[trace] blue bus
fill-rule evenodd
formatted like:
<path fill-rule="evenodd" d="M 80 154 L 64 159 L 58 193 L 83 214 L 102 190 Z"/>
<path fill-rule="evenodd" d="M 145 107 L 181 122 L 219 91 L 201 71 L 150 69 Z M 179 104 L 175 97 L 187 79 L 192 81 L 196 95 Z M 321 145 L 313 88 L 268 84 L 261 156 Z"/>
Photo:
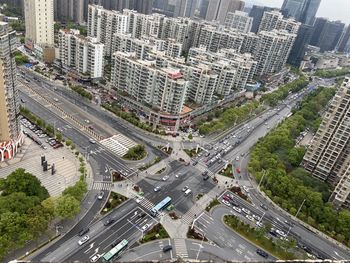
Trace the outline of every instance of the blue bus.
<path fill-rule="evenodd" d="M 108 262 L 112 260 L 114 258 L 120 255 L 121 252 L 126 249 L 128 245 L 128 241 L 124 239 L 118 245 L 113 248 L 102 257 L 103 262 Z"/>
<path fill-rule="evenodd" d="M 151 215 L 155 217 L 158 213 L 159 211 L 164 209 L 171 204 L 172 198 L 168 196 L 154 207 L 152 208 L 150 212 L 151 212 Z"/>

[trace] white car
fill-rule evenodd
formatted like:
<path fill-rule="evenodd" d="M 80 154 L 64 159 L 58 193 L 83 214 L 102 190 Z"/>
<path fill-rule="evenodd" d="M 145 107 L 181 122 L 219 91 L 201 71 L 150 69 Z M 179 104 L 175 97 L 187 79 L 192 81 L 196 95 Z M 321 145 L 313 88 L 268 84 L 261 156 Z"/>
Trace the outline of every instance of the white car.
<path fill-rule="evenodd" d="M 284 237 L 288 236 L 282 231 L 278 229 L 277 228 L 276 233 L 283 237 Z"/>
<path fill-rule="evenodd" d="M 95 140 L 91 138 L 90 140 L 89 138 L 89 142 L 93 144 L 97 143 L 96 142 Z"/>
<path fill-rule="evenodd" d="M 136 203 L 140 203 L 144 198 L 145 197 L 139 197 L 136 199 Z"/>
<path fill-rule="evenodd" d="M 242 208 L 242 210 L 244 213 L 249 215 L 251 213 L 248 209 L 244 208 Z"/>
<path fill-rule="evenodd" d="M 89 240 L 89 237 L 90 236 L 86 235 L 78 241 L 78 242 L 79 245 L 83 245 L 85 243 Z"/>
<path fill-rule="evenodd" d="M 170 178 L 169 177 L 168 175 L 165 176 L 161 179 L 164 181 L 165 181 Z"/>
<path fill-rule="evenodd" d="M 263 227 L 263 223 L 261 222 L 256 222 L 256 225 L 260 227 Z"/>
<path fill-rule="evenodd" d="M 175 177 L 178 178 L 182 175 L 180 174 L 176 174 Z"/>
<path fill-rule="evenodd" d="M 148 224 L 144 224 L 146 225 L 142 226 L 142 230 L 143 232 L 147 231 L 150 227 L 152 225 Z"/>
<path fill-rule="evenodd" d="M 247 214 L 245 217 L 249 220 L 252 221 L 254 221 L 254 218 L 251 216 Z"/>
<path fill-rule="evenodd" d="M 227 201 L 223 199 L 222 202 L 224 204 L 228 206 L 230 206 L 230 203 Z"/>
<path fill-rule="evenodd" d="M 98 254 L 97 254 L 95 255 L 94 256 L 90 258 L 90 262 L 95 262 L 102 256 Z"/>
<path fill-rule="evenodd" d="M 239 156 L 237 156 L 235 160 L 238 161 L 239 161 Z"/>
<path fill-rule="evenodd" d="M 243 186 L 243 189 L 248 193 L 249 192 L 249 188 L 247 186 Z"/>
<path fill-rule="evenodd" d="M 233 208 L 236 212 L 241 213 L 242 211 L 239 207 L 233 206 Z"/>
<path fill-rule="evenodd" d="M 260 221 L 261 218 L 258 216 L 253 214 L 252 217 L 253 215 L 253 217 L 256 221 Z"/>
<path fill-rule="evenodd" d="M 161 190 L 161 187 L 160 186 L 156 186 L 154 189 L 154 192 L 157 192 Z"/>

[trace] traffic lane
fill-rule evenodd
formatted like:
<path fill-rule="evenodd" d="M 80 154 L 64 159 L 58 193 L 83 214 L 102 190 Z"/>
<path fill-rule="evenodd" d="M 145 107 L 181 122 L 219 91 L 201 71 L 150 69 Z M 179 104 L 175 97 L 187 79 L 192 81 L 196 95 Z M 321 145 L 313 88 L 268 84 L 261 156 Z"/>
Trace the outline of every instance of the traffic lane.
<path fill-rule="evenodd" d="M 271 255 L 267 260 L 255 253 L 258 247 L 248 241 L 239 235 L 223 223 L 223 216 L 232 214 L 232 210 L 223 205 L 221 205 L 213 208 L 210 215 L 208 213 L 204 213 L 196 220 L 195 225 L 196 229 L 197 229 L 204 234 L 206 238 L 213 242 L 222 248 L 226 248 L 231 250 L 234 260 L 239 261 L 262 261 L 274 259 Z"/>
<path fill-rule="evenodd" d="M 91 144 L 88 136 L 84 134 L 76 128 L 70 123 L 66 121 L 49 110 L 42 105 L 38 103 L 31 97 L 24 93 L 25 92 L 20 91 L 21 95 L 27 99 L 26 106 L 29 110 L 42 119 L 47 123 L 54 124 L 53 126 L 56 128 L 61 128 L 69 125 L 72 127 L 69 129 L 61 129 L 61 133 L 66 137 L 70 139 L 80 148 L 83 153 L 94 151 L 104 148 L 98 144 Z M 133 170 L 127 167 L 123 161 L 118 157 L 110 153 L 106 148 L 106 151 L 102 151 L 95 155 L 95 158 L 102 160 L 105 163 L 112 167 L 115 167 L 115 170 L 122 169 L 120 170 L 127 171 L 129 174 L 133 172 Z"/>
<path fill-rule="evenodd" d="M 83 222 L 84 220 L 80 221 L 69 233 L 69 236 L 65 237 L 64 243 L 59 240 L 60 243 L 59 246 L 55 243 L 51 248 L 50 246 L 49 252 L 45 256 L 40 259 L 43 261 L 53 262 L 62 261 L 71 255 L 85 247 L 97 236 L 101 234 L 100 230 L 104 228 L 102 220 L 96 222 L 91 225 L 89 225 L 96 214 L 99 210 L 92 211 L 92 209 L 84 216 L 90 220 L 87 222 Z M 122 204 L 119 208 L 120 214 L 116 214 L 115 210 L 113 213 L 117 221 L 123 220 L 127 216 L 129 210 L 134 210 L 137 206 L 132 202 Z M 79 246 L 78 241 L 82 238 L 77 235 L 80 231 L 87 227 L 91 228 L 87 234 L 90 238 L 90 240 L 82 246 Z M 121 212 L 126 211 L 126 215 Z M 103 204 L 103 202 L 95 202 L 98 203 Z"/>
<path fill-rule="evenodd" d="M 146 214 L 143 218 L 139 217 L 140 214 L 145 212 L 138 207 L 131 211 L 124 217 L 120 220 L 110 226 L 102 226 L 99 236 L 91 240 L 90 244 L 83 247 L 67 258 L 70 261 L 87 261 L 96 254 L 100 254 L 101 255 L 107 253 L 112 247 L 112 243 L 121 241 L 125 238 L 129 242 L 128 246 L 131 247 L 135 242 L 141 238 L 144 232 L 142 228 L 146 223 L 151 226 L 149 229 L 157 223 L 154 219 Z M 110 216 L 106 216 L 104 220 L 101 221 L 105 222 L 109 218 L 114 218 Z"/>
<path fill-rule="evenodd" d="M 119 260 L 123 262 L 129 262 L 133 261 L 140 262 L 144 262 L 157 260 L 162 261 L 171 261 L 174 257 L 175 259 L 174 251 L 170 251 L 165 253 L 163 251 L 163 247 L 168 245 L 172 245 L 174 249 L 174 246 L 173 241 L 172 243 L 170 239 L 165 239 L 161 240 L 158 240 L 144 244 L 128 250 L 123 254 Z"/>

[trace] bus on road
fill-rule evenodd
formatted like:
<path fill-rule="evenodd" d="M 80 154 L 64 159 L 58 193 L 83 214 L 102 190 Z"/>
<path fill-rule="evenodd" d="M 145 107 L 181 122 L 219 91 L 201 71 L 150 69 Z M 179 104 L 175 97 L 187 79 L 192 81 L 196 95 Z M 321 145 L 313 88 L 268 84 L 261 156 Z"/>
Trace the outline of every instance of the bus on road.
<path fill-rule="evenodd" d="M 120 253 L 126 249 L 128 245 L 128 241 L 124 239 L 117 245 L 108 252 L 102 257 L 104 263 L 105 262 L 110 262 L 112 259 L 118 257 Z"/>
<path fill-rule="evenodd" d="M 172 199 L 169 196 L 167 197 L 159 203 L 153 208 L 152 208 L 150 212 L 151 212 L 151 215 L 155 217 L 158 213 L 159 211 L 164 209 L 171 204 Z"/>

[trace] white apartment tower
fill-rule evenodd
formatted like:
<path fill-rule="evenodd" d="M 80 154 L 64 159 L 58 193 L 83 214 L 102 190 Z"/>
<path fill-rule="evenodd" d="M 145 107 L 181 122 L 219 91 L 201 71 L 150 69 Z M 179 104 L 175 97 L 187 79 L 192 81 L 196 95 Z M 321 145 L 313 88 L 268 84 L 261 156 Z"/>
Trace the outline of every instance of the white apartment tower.
<path fill-rule="evenodd" d="M 67 30 L 61 29 L 59 32 L 59 49 L 60 59 L 63 65 L 70 67 L 74 69 L 78 72 L 82 74 L 88 74 L 90 78 L 94 79 L 101 78 L 103 74 L 104 45 L 98 42 L 96 38 L 88 37 L 84 37 L 79 34 L 79 30 Z"/>
<path fill-rule="evenodd" d="M 285 19 L 282 14 L 279 11 L 273 10 L 272 11 L 264 12 L 259 28 L 259 32 L 264 31 L 281 30 L 285 30 L 290 33 L 297 34 L 301 23 L 292 18 Z"/>
<path fill-rule="evenodd" d="M 54 5 L 53 0 L 24 0 L 25 25 L 26 31 L 26 39 L 36 44 L 50 45 L 54 45 Z"/>
<path fill-rule="evenodd" d="M 302 163 L 306 170 L 312 173 L 313 176 L 321 180 L 329 183 L 335 187 L 331 199 L 336 207 L 343 207 L 350 208 L 350 121 L 350 78 L 346 77 L 343 83 L 330 103 L 323 117 L 322 122 L 311 143 L 305 155 Z"/>
<path fill-rule="evenodd" d="M 240 11 L 237 11 L 233 12 L 228 12 L 225 19 L 225 23 L 224 24 L 226 28 L 236 30 L 240 32 L 246 33 L 250 32 L 252 26 L 253 20 L 253 18 L 248 15 L 248 13 Z"/>

